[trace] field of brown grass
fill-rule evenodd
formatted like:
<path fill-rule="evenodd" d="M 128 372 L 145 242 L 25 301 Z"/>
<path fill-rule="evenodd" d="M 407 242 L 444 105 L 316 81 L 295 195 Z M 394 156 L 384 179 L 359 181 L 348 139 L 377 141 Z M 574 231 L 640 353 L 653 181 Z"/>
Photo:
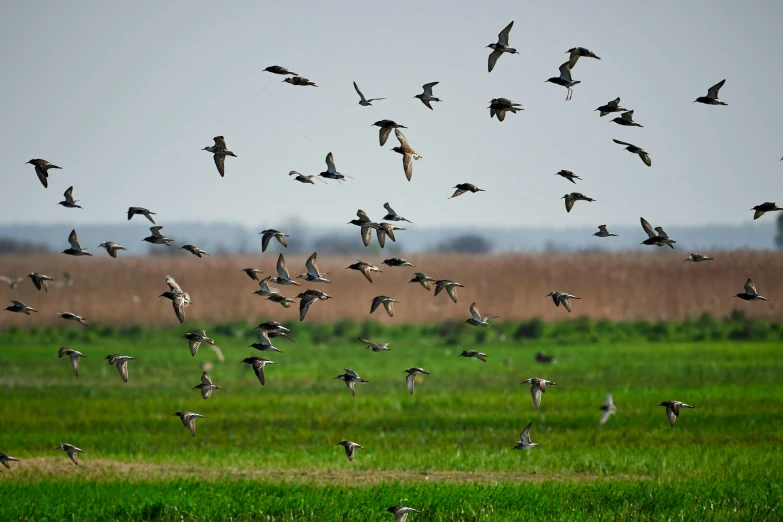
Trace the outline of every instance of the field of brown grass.
<path fill-rule="evenodd" d="M 523 319 L 566 320 L 570 315 L 562 308 L 556 308 L 545 294 L 556 289 L 580 296 L 570 317 L 582 316 L 623 320 L 646 318 L 653 320 L 694 318 L 705 312 L 721 318 L 737 307 L 751 317 L 783 320 L 783 253 L 742 251 L 718 253 L 715 261 L 696 264 L 682 262 L 688 254 L 678 251 L 650 250 L 619 254 L 508 255 L 487 257 L 430 255 L 408 258 L 417 268 L 391 268 L 379 264 L 383 258 L 367 259 L 380 265 L 383 273 L 374 275 L 372 285 L 357 271 L 344 269 L 354 260 L 345 258 L 319 258 L 319 269 L 330 273 L 331 284 L 312 285 L 336 297 L 331 301 L 315 303 L 305 321 L 363 320 L 369 318 L 386 323 L 425 323 L 469 317 L 468 307 L 474 300 L 483 314 L 500 316 L 504 319 Z M 15 277 L 38 271 L 57 279 L 48 292 L 38 291 L 28 278 L 16 288 L 0 287 L 0 301 L 20 300 L 41 311 L 31 316 L 2 312 L 0 326 L 65 324 L 55 314 L 66 310 L 86 317 L 91 324 L 177 326 L 171 302 L 158 296 L 167 289 L 164 279 L 170 273 L 191 296 L 193 303 L 187 310 L 186 326 L 208 325 L 227 321 L 294 320 L 299 316 L 296 306 L 286 309 L 252 293 L 259 287 L 240 270 L 248 266 L 262 269 L 266 275 L 274 275 L 277 251 L 253 257 L 167 258 L 129 257 L 113 259 L 98 252 L 94 258 L 64 256 L 0 257 L 0 275 Z M 408 282 L 417 270 L 433 277 L 455 280 L 466 286 L 459 289 L 459 303 L 454 305 L 445 293 L 435 298 L 418 284 Z M 760 293 L 772 302 L 745 302 L 735 298 L 747 277 L 752 277 Z M 388 295 L 399 301 L 392 319 L 381 309 L 369 316 L 370 301 L 377 295 Z M 292 277 L 304 272 L 304 257 L 293 256 L 286 259 Z M 280 285 L 281 294 L 294 298 L 301 288 Z M 62 284 L 65 271 L 72 273 L 72 286 Z"/>

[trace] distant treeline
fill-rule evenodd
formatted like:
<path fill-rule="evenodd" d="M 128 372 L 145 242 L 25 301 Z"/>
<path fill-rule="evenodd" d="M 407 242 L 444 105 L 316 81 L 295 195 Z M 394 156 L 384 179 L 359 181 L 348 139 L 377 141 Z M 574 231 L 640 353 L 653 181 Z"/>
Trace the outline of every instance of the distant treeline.
<path fill-rule="evenodd" d="M 783 341 L 783 323 L 749 318 L 736 309 L 728 317 L 717 319 L 706 313 L 694 321 L 624 321 L 596 320 L 580 317 L 565 321 L 547 322 L 537 318 L 525 321 L 498 322 L 490 329 L 478 329 L 457 321 L 450 321 L 428 325 L 397 324 L 386 325 L 371 321 L 358 322 L 346 320 L 331 323 L 297 322 L 283 323 L 293 331 L 292 336 L 298 344 L 313 344 L 358 343 L 358 336 L 378 342 L 402 342 L 413 338 L 435 345 L 462 345 L 510 342 L 522 345 L 535 343 L 570 344 L 636 342 L 768 341 Z M 15 326 L 0 333 L 0 344 L 8 342 L 95 343 L 107 338 L 121 338 L 136 342 L 172 335 L 174 339 L 187 329 L 155 329 L 139 326 L 115 327 L 94 325 L 87 329 L 57 328 L 52 327 L 23 329 Z M 257 334 L 254 324 L 236 322 L 206 326 L 207 332 L 219 344 L 254 340 Z M 275 339 L 275 345 L 284 346 L 290 341 Z"/>

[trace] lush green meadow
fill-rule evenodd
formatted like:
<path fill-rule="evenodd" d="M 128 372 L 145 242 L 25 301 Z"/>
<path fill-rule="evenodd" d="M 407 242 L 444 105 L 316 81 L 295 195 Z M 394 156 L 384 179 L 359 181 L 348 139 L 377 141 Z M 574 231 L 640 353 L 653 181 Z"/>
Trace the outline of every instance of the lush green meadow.
<path fill-rule="evenodd" d="M 551 520 L 595 519 L 690 520 L 778 520 L 783 518 L 783 345 L 779 325 L 738 321 L 724 324 L 704 320 L 702 324 L 531 323 L 500 325 L 488 332 L 455 325 L 381 327 L 375 324 L 293 325 L 295 344 L 280 338 L 273 343 L 284 353 L 258 352 L 248 347 L 256 333 L 247 325 L 226 325 L 207 330 L 227 358 L 222 364 L 205 344 L 192 358 L 180 330 L 71 328 L 0 332 L 0 450 L 23 460 L 0 473 L 0 520 L 209 520 L 265 520 L 374 521 L 394 518 L 384 509 L 399 502 L 422 510 L 415 520 L 520 520 L 530 515 Z M 541 411 L 535 410 L 524 379 L 535 376 L 558 382 L 543 397 Z M 216 385 L 226 388 L 205 401 L 195 389 L 205 360 L 215 365 L 209 372 Z M 263 388 L 241 359 L 251 355 L 264 356 L 279 363 L 268 367 Z M 682 412 L 674 428 L 670 428 L 660 401 L 678 399 L 697 407 Z M 114 352 L 132 356 L 127 385 L 103 358 Z M 532 439 L 543 446 L 524 452 L 510 450 L 526 423 L 533 422 Z M 357 386 L 356 398 L 336 377 L 347 366 L 371 382 Z M 67 358 L 56 358 L 60 345 L 84 352 L 78 379 L 74 376 Z M 172 413 L 184 409 L 201 413 L 195 439 Z M 408 395 L 403 369 L 420 365 L 432 374 L 417 380 L 415 395 Z M 619 413 L 599 428 L 600 405 L 611 390 Z M 66 441 L 85 450 L 78 468 L 54 448 Z M 359 333 L 392 345 L 389 352 L 372 353 L 355 339 Z M 345 438 L 365 445 L 349 463 L 337 442 Z M 467 347 L 488 353 L 489 363 L 457 357 Z M 534 363 L 537 350 L 556 355 L 556 365 Z"/>

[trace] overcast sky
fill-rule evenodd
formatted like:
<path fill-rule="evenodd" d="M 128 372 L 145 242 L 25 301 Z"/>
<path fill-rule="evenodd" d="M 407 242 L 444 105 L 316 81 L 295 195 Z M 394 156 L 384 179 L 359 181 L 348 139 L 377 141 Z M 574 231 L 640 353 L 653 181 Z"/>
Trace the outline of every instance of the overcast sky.
<path fill-rule="evenodd" d="M 343 226 L 360 207 L 379 220 L 385 200 L 413 222 L 429 225 L 589 226 L 637 224 L 641 214 L 655 225 L 739 224 L 753 219 L 749 208 L 764 201 L 783 201 L 783 152 L 780 53 L 782 2 L 490 2 L 336 2 L 159 2 L 5 2 L 0 9 L 2 88 L 0 130 L 4 194 L 0 223 L 122 223 L 128 206 L 144 206 L 158 213 L 159 224 L 187 221 L 226 221 L 274 228 L 295 215 L 307 223 Z M 407 126 L 406 137 L 423 158 L 415 163 L 412 182 L 405 179 L 394 136 L 380 148 L 375 120 L 392 119 Z M 564 88 L 545 82 L 567 58 L 567 48 L 586 46 L 603 59 L 581 59 L 572 73 L 578 84 L 569 102 Z M 313 175 L 325 170 L 324 157 L 332 150 L 339 171 L 354 177 L 344 184 L 300 185 L 286 175 L 290 169 Z M 622 128 L 593 110 L 618 95 L 644 128 Z M 487 73 L 488 46 L 512 19 L 510 42 L 521 54 L 502 56 L 492 73 Z M 239 158 L 226 158 L 226 178 L 220 178 L 206 147 L 220 134 Z M 488 100 L 506 96 L 526 108 L 501 123 L 489 117 Z M 262 69 L 280 64 L 316 82 L 320 87 L 294 87 Z M 43 189 L 27 160 L 41 157 L 64 168 L 51 172 L 49 189 Z M 431 111 L 413 96 L 431 81 L 440 81 L 434 93 L 444 100 Z M 692 103 L 712 85 L 725 78 L 720 107 Z M 652 168 L 611 141 L 613 137 L 642 146 L 652 156 Z M 567 215 L 561 197 L 574 189 L 598 200 L 580 203 Z M 446 200 L 458 182 L 473 182 L 487 191 Z M 85 210 L 57 206 L 70 184 Z M 387 97 L 372 107 L 359 107 L 353 79 L 368 97 Z M 574 185 L 553 174 L 565 168 L 585 179 Z"/>

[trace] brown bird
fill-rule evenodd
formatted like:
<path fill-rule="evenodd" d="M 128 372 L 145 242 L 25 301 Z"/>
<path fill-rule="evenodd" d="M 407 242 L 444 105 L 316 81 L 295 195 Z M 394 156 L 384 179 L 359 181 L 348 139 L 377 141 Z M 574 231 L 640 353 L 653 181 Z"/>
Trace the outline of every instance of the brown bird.
<path fill-rule="evenodd" d="M 344 447 L 346 455 L 349 461 L 353 460 L 356 449 L 364 449 L 364 446 L 354 442 L 346 440 L 344 440 L 337 443 L 336 445 L 341 445 Z"/>
<path fill-rule="evenodd" d="M 289 235 L 274 229 L 268 229 L 258 233 L 262 235 L 262 252 L 265 252 L 272 238 L 275 238 L 282 246 L 286 248 L 288 247 L 287 242 L 285 238 L 290 237 Z"/>
<path fill-rule="evenodd" d="M 54 279 L 47 275 L 42 274 L 35 272 L 28 274 L 28 276 L 39 291 L 43 289 L 48 293 L 48 286 L 47 281 L 53 281 Z"/>
<path fill-rule="evenodd" d="M 79 357 L 87 357 L 81 353 L 67 347 L 61 347 L 58 352 L 58 358 L 62 358 L 64 355 L 68 355 L 70 359 L 75 376 L 78 377 L 79 373 Z"/>
<path fill-rule="evenodd" d="M 406 230 L 405 228 L 397 227 L 391 223 L 387 223 L 383 222 L 383 223 L 378 224 L 377 228 L 375 228 L 377 236 L 378 241 L 381 248 L 385 248 L 385 238 L 388 236 L 393 242 L 397 242 L 394 235 L 394 230 Z"/>
<path fill-rule="evenodd" d="M 118 250 L 128 250 L 123 246 L 119 244 L 109 241 L 100 244 L 99 247 L 105 248 L 107 252 L 111 257 L 116 258 Z"/>
<path fill-rule="evenodd" d="M 84 317 L 68 312 L 58 312 L 57 315 L 59 315 L 62 319 L 75 321 L 87 327 L 86 317 Z"/>
<path fill-rule="evenodd" d="M 7 311 L 18 313 L 23 313 L 30 316 L 30 311 L 38 313 L 38 310 L 28 306 L 21 302 L 20 301 L 12 300 L 13 305 L 5 308 L 6 312 Z"/>
<path fill-rule="evenodd" d="M 194 245 L 185 245 L 180 248 L 188 251 L 194 255 L 200 258 L 203 256 L 209 256 L 209 254 L 205 251 L 201 250 L 201 249 Z"/>
<path fill-rule="evenodd" d="M 34 167 L 39 180 L 45 188 L 48 188 L 48 169 L 61 169 L 61 167 L 55 165 L 45 160 L 41 159 L 32 159 L 25 163 L 28 164 L 32 164 Z"/>
<path fill-rule="evenodd" d="M 400 145 L 391 149 L 396 152 L 403 155 L 403 165 L 405 174 L 408 181 L 411 181 L 412 175 L 412 169 L 413 161 L 422 158 L 409 144 L 406 138 L 400 130 L 395 127 L 395 134 L 400 144 Z"/>
<path fill-rule="evenodd" d="M 155 222 L 151 215 L 156 215 L 156 213 L 152 212 L 145 208 L 139 207 L 129 207 L 127 214 L 129 221 L 135 215 L 142 215 L 146 217 L 149 221 L 155 224 Z"/>
<path fill-rule="evenodd" d="M 184 426 L 187 427 L 193 437 L 196 435 L 196 431 L 195 422 L 197 418 L 205 418 L 204 416 L 199 414 L 188 411 L 179 411 L 171 416 L 179 416 Z"/>
<path fill-rule="evenodd" d="M 265 385 L 265 380 L 264 369 L 265 365 L 270 364 L 277 364 L 276 362 L 259 357 L 249 357 L 242 360 L 241 362 L 250 365 L 252 368 L 261 385 Z"/>
<path fill-rule="evenodd" d="M 314 289 L 309 289 L 297 296 L 300 300 L 299 304 L 300 316 L 300 321 L 303 321 L 313 303 L 320 300 L 325 301 L 333 297 L 321 291 Z"/>
<path fill-rule="evenodd" d="M 253 280 L 257 281 L 259 280 L 257 276 L 257 274 L 264 273 L 260 270 L 255 268 L 245 268 L 241 270 L 243 271 Z"/>
<path fill-rule="evenodd" d="M 376 272 L 380 273 L 382 272 L 378 267 L 371 264 L 363 260 L 357 260 L 357 262 L 350 265 L 345 269 L 350 269 L 360 271 L 369 282 L 372 283 L 372 279 L 369 272 Z"/>
<path fill-rule="evenodd" d="M 394 303 L 398 303 L 399 302 L 387 296 L 377 296 L 372 300 L 370 314 L 371 314 L 382 304 L 390 317 L 393 317 L 394 313 L 393 306 Z"/>

